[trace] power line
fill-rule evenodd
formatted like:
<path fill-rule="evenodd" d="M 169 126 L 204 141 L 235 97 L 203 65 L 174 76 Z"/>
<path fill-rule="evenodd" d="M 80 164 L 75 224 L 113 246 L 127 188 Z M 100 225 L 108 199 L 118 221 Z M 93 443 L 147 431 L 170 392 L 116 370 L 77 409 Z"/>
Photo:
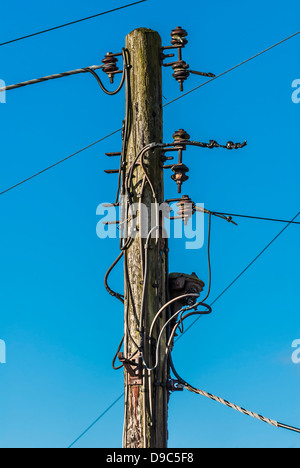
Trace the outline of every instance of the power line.
<path fill-rule="evenodd" d="M 11 190 L 45 172 L 91 147 L 122 130 L 118 129 L 110 134 L 85 147 L 37 173 L 0 193 L 2 195 Z M 297 35 L 300 34 L 300 31 L 268 48 L 245 61 L 208 81 L 164 105 L 165 107 L 187 95 L 216 79 L 228 73 L 279 45 Z M 67 26 L 115 11 L 147 1 L 148 0 L 141 0 L 141 1 L 112 10 L 85 18 L 37 33 L 0 44 L 0 46 L 4 45 L 24 39 Z M 230 288 L 255 262 L 292 223 L 300 213 L 300 211 L 293 220 L 287 223 L 288 224 L 243 271 L 212 303 L 212 305 L 220 299 Z M 74 446 L 96 423 L 123 397 L 124 393 L 123 393 L 78 437 L 75 440 L 69 447 L 70 448 Z M 254 217 L 250 217 L 256 219 L 263 219 L 271 221 L 286 222 L 286 221 Z M 24 83 L 20 83 L 18 87 L 24 86 Z M 51 77 L 46 77 L 43 79 L 54 79 Z M 237 216 L 248 217 L 244 215 L 234 215 Z M 289 428 L 289 427 L 281 425 L 284 427 Z M 80 71 L 73 71 L 74 73 Z M 65 74 L 60 76 L 66 76 Z"/>
<path fill-rule="evenodd" d="M 209 306 L 212 306 L 232 287 L 246 272 L 263 254 L 285 231 L 294 221 L 300 214 L 299 211 L 296 216 L 290 221 L 288 223 L 267 245 L 248 265 L 217 297 Z M 204 315 L 200 315 L 176 340 L 176 342 L 200 319 Z M 286 426 L 278 423 L 278 427 L 287 428 L 285 429 L 296 430 L 293 428 L 291 429 L 290 426 Z M 99 421 L 101 417 L 96 420 L 94 424 L 87 429 L 80 437 L 88 432 L 91 427 Z M 124 395 L 122 394 L 119 399 Z M 111 408 L 109 407 L 106 412 Z M 297 428 L 296 431 L 300 431 Z M 115 404 L 113 402 L 112 406 Z"/>
<path fill-rule="evenodd" d="M 12 186 L 0 192 L 0 196 L 10 191 L 32 179 L 38 176 L 55 167 L 69 159 L 70 159 L 88 149 L 94 146 L 104 140 L 117 133 L 121 131 L 121 129 L 118 129 L 110 134 L 98 140 L 83 148 L 68 156 L 40 171 L 27 178 Z"/>
<path fill-rule="evenodd" d="M 72 448 L 88 431 L 98 423 L 100 419 L 102 419 L 109 410 L 113 408 L 116 404 L 124 395 L 124 392 L 103 412 L 84 432 L 82 432 L 80 436 L 76 438 L 68 448 Z"/>
<path fill-rule="evenodd" d="M 82 22 L 114 12 L 133 6 L 148 1 L 146 0 L 142 0 L 132 3 L 113 9 L 106 11 L 90 16 L 77 20 L 70 22 L 57 26 L 44 30 L 24 36 L 10 40 L 6 42 L 0 43 L 0 47 L 6 45 L 19 41 L 26 39 L 59 29 L 76 24 Z"/>
<path fill-rule="evenodd" d="M 294 37 L 300 33 L 300 31 L 292 35 L 279 42 L 246 60 L 224 72 L 222 74 L 218 75 L 186 93 L 166 103 L 163 107 L 165 107 L 175 102 L 200 88 L 213 81 L 230 72 L 244 64 L 252 60 L 283 43 Z M 74 154 L 66 158 L 39 172 L 19 183 L 2 192 L 0 192 L 0 196 L 18 186 L 36 177 L 46 171 L 56 166 L 88 148 L 96 144 L 106 138 L 122 130 L 119 129 L 107 136 L 86 147 Z M 144 0 L 142 1 L 148 1 Z"/>
<path fill-rule="evenodd" d="M 183 388 L 185 388 L 191 392 L 203 396 L 220 403 L 241 413 L 248 416 L 252 417 L 268 424 L 274 427 L 286 429 L 300 434 L 300 429 L 292 426 L 280 423 L 277 421 L 266 417 L 254 412 L 250 411 L 225 399 L 212 394 L 202 390 L 194 387 L 188 383 L 183 379 L 181 377 L 177 372 L 172 363 L 172 369 L 178 380 Z"/>
<path fill-rule="evenodd" d="M 256 261 L 263 255 L 266 251 L 286 230 L 300 214 L 300 212 L 298 212 L 296 216 L 289 222 L 288 223 L 266 246 L 248 265 L 228 286 L 229 287 L 225 288 L 223 292 L 213 301 L 211 305 L 212 305 L 218 301 L 237 281 L 241 278 Z"/>
<path fill-rule="evenodd" d="M 210 305 L 211 306 L 212 306 L 231 288 L 249 269 L 266 251 L 285 231 L 293 222 L 300 214 L 300 212 L 298 212 L 296 216 L 290 221 L 288 223 L 266 246 L 247 266 L 225 289 L 218 295 Z M 200 316 L 191 323 L 191 325 L 175 340 L 177 341 L 181 338 L 182 338 L 185 333 L 194 325 L 195 325 L 197 321 L 202 317 Z"/>
<path fill-rule="evenodd" d="M 116 73 L 122 73 L 121 82 L 116 90 L 110 91 L 105 87 L 97 73 L 95 73 L 95 70 L 103 69 L 107 74 L 106 69 L 110 67 L 111 64 L 107 63 L 100 65 L 95 65 L 87 67 L 65 72 L 58 74 L 54 74 L 36 79 L 34 79 L 12 85 L 10 85 L 0 88 L 0 93 L 40 83 L 61 78 L 79 74 L 84 73 L 88 73 L 92 74 L 97 81 L 102 90 L 107 94 L 111 96 L 117 94 L 122 89 L 125 79 L 125 75 L 128 67 L 125 50 L 123 47 L 121 54 L 115 54 L 123 56 L 123 71 L 116 71 Z M 110 57 L 115 57 L 112 53 Z"/>
<path fill-rule="evenodd" d="M 263 254 L 286 230 L 300 214 L 299 211 L 296 216 L 290 221 L 288 223 L 267 245 L 248 265 L 217 297 L 209 306 L 212 307 L 247 271 Z M 95 422 L 84 431 L 79 438 L 77 438 L 75 442 L 70 446 L 72 446 L 84 435 L 100 420 L 102 416 L 108 412 L 110 408 L 114 406 L 114 405 L 124 394 L 123 392 L 118 399 L 109 407 L 107 409 L 99 418 L 97 418 Z M 181 335 L 177 337 L 176 342 L 195 324 L 204 315 L 199 315 L 199 317 L 191 323 L 191 325 L 185 329 Z M 299 429 L 289 427 L 280 423 L 277 423 L 279 427 L 299 432 Z M 209 396 L 211 398 L 210 394 L 206 394 L 205 396 Z M 232 403 L 227 405 L 233 407 Z M 199 393 L 198 388 L 196 393 Z M 211 399 L 218 399 L 215 397 Z"/>
<path fill-rule="evenodd" d="M 300 31 L 279 42 L 246 60 L 211 79 L 186 93 L 171 101 L 162 106 L 165 107 L 173 103 L 211 82 L 247 63 L 292 38 L 299 34 L 300 34 Z M 297 224 L 293 221 L 299 216 L 300 211 L 273 239 L 249 264 L 222 292 L 211 304 L 211 306 L 215 304 L 247 271 L 263 254 L 280 236 L 291 224 Z M 94 421 L 94 423 L 87 428 L 71 445 L 70 448 L 98 422 L 102 417 L 105 414 L 113 407 L 115 403 L 123 397 L 124 393 L 122 393 L 118 399 L 109 407 L 107 409 L 101 416 Z M 176 342 L 197 322 L 202 315 L 201 315 L 177 338 Z M 256 219 L 263 219 L 273 221 L 284 222 L 286 221 L 272 219 L 268 218 L 250 217 Z M 280 425 L 280 427 L 291 429 L 290 426 Z M 247 217 L 242 215 L 238 215 L 242 217 Z"/>
<path fill-rule="evenodd" d="M 78 69 L 58 74 L 55 74 L 36 79 L 34 79 L 23 82 L 13 85 L 9 85 L 5 87 L 0 88 L 0 92 L 3 92 L 20 88 L 40 83 L 51 80 L 57 79 L 74 75 L 82 73 L 86 73 L 103 68 L 105 66 L 103 65 L 94 65 L 92 66 Z"/>
<path fill-rule="evenodd" d="M 44 77 L 23 82 L 14 85 L 10 85 L 2 88 L 0 88 L 0 92 L 3 92 L 47 81 L 77 74 L 91 72 L 91 74 L 93 70 L 99 69 L 104 67 L 104 65 L 97 65 L 93 66 L 87 67 L 58 74 L 55 74 Z M 299 34 L 300 34 L 300 31 L 292 35 L 277 43 L 257 54 L 235 66 L 220 74 L 205 82 L 182 95 L 167 103 L 162 106 L 165 107 L 188 95 L 193 92 L 211 82 L 230 72 L 254 59 L 276 47 Z M 133 3 L 128 6 L 134 5 Z M 143 2 L 148 0 L 142 0 Z M 116 11 L 115 9 L 110 11 Z M 83 22 L 84 20 L 78 20 Z M 3 45 L 5 44 L 0 44 L 0 46 Z"/>
<path fill-rule="evenodd" d="M 189 91 L 170 101 L 163 106 L 164 107 L 165 107 L 179 100 L 195 91 L 225 75 L 236 69 L 249 62 L 262 55 L 276 47 L 291 39 L 300 34 L 300 31 L 299 31 L 282 40 L 253 56 L 233 67 L 205 82 Z"/>
<path fill-rule="evenodd" d="M 273 218 L 261 217 L 247 215 L 239 214 L 226 213 L 222 212 L 211 211 L 212 214 L 221 215 L 232 217 L 237 217 L 249 219 L 260 220 L 274 222 L 286 223 L 291 224 L 295 224 L 300 225 L 300 222 L 291 221 L 278 219 Z"/>

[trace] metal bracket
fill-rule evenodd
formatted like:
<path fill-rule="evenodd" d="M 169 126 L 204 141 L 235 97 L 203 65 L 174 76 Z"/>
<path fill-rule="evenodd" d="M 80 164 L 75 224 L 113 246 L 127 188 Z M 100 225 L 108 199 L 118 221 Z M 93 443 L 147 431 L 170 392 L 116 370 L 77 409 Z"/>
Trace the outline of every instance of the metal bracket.
<path fill-rule="evenodd" d="M 171 35 L 171 46 L 163 47 L 161 54 L 161 62 L 164 67 L 172 67 L 174 72 L 173 76 L 180 85 L 180 90 L 183 91 L 183 84 L 186 79 L 190 76 L 190 73 L 197 75 L 213 78 L 215 75 L 211 73 L 206 73 L 195 71 L 190 69 L 189 65 L 182 59 L 182 51 L 185 47 L 188 42 L 186 38 L 188 35 L 187 31 L 186 31 L 179 26 L 176 29 L 172 30 Z M 173 62 L 167 63 L 163 63 L 164 59 L 170 57 L 174 57 L 174 54 L 165 54 L 164 50 L 177 49 L 178 55 L 178 60 Z"/>
<path fill-rule="evenodd" d="M 170 379 L 168 382 L 168 390 L 171 392 L 179 391 L 183 391 L 184 389 L 184 385 L 180 382 L 178 380 Z"/>
<path fill-rule="evenodd" d="M 142 361 L 142 356 L 138 355 L 134 360 L 130 360 L 126 358 L 125 358 L 123 353 L 119 353 L 118 356 L 119 361 L 123 364 L 124 367 L 128 374 L 128 384 L 131 385 L 142 385 L 143 370 Z"/>

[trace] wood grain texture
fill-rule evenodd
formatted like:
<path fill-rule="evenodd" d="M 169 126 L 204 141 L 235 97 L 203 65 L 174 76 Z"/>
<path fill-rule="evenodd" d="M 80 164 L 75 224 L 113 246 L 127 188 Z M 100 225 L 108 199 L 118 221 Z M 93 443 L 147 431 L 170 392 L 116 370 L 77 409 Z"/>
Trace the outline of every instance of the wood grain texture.
<path fill-rule="evenodd" d="M 129 104 L 130 112 L 130 130 L 126 158 L 126 164 L 127 170 L 143 147 L 152 142 L 162 142 L 162 83 L 160 57 L 161 39 L 157 32 L 144 28 L 140 28 L 129 34 L 126 39 L 126 48 L 129 54 L 130 66 Z M 167 419 L 166 396 L 166 389 L 164 385 L 167 379 L 167 371 L 160 368 L 152 374 L 149 382 L 148 373 L 144 370 L 144 386 L 127 385 L 127 380 L 125 372 L 125 383 L 127 398 L 125 415 L 123 447 L 132 448 L 162 447 L 166 446 Z M 140 232 L 149 232 L 151 225 L 151 206 L 154 202 L 152 191 L 148 183 L 144 180 L 144 172 L 141 166 L 135 168 L 131 191 L 134 203 L 139 203 L 142 190 L 143 194 L 142 202 L 148 207 L 148 226 L 142 225 L 138 227 L 137 235 L 126 253 L 126 258 L 130 287 L 129 293 L 125 298 L 125 315 L 128 309 L 128 326 L 130 334 L 136 343 L 140 343 L 140 335 L 137 329 L 136 317 L 140 314 L 143 286 L 143 254 L 140 247 L 145 245 L 145 239 L 140 240 Z M 161 238 L 157 243 L 155 238 L 150 241 L 151 248 L 148 254 L 149 270 L 146 293 L 145 310 L 146 337 L 153 318 L 157 311 L 166 301 L 167 263 L 166 252 L 167 240 Z M 145 166 L 148 174 L 154 186 L 158 202 L 164 202 L 163 182 L 163 170 L 160 164 L 160 150 L 149 151 L 145 156 Z M 136 348 L 130 339 L 125 326 L 125 353 L 129 356 L 135 352 Z M 146 346 L 146 362 L 151 362 L 152 357 L 148 354 Z M 161 349 L 162 356 L 164 355 L 165 337 Z M 166 316 L 160 321 L 159 327 L 163 325 Z"/>

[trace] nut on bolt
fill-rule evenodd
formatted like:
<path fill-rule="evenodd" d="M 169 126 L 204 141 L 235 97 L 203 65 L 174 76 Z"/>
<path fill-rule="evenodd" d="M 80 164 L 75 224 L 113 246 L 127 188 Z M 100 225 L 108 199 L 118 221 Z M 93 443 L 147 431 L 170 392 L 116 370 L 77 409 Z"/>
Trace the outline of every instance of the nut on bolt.
<path fill-rule="evenodd" d="M 183 141 L 188 141 L 190 139 L 190 135 L 183 129 L 180 129 L 174 133 L 173 136 L 174 142 Z"/>

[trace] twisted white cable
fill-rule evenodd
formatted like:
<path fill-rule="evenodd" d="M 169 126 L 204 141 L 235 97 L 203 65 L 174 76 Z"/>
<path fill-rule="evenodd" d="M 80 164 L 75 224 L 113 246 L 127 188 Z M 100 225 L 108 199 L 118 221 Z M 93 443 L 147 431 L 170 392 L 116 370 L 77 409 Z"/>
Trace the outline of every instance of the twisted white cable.
<path fill-rule="evenodd" d="M 58 74 L 55 74 L 36 79 L 31 80 L 23 82 L 13 85 L 11 85 L 0 88 L 0 92 L 3 92 L 11 90 L 16 89 L 35 84 L 40 83 L 47 81 L 65 77 L 82 73 L 87 73 L 92 70 L 92 71 L 97 70 L 103 68 L 103 65 L 94 65 L 92 66 L 78 69 Z"/>
<path fill-rule="evenodd" d="M 273 419 L 267 418 L 254 412 L 245 409 L 222 398 L 211 394 L 202 390 L 198 389 L 197 389 L 187 384 L 183 386 L 188 390 L 194 393 L 199 394 L 206 397 L 218 402 L 244 414 L 252 417 L 262 421 L 275 427 L 279 427 L 279 423 Z"/>

